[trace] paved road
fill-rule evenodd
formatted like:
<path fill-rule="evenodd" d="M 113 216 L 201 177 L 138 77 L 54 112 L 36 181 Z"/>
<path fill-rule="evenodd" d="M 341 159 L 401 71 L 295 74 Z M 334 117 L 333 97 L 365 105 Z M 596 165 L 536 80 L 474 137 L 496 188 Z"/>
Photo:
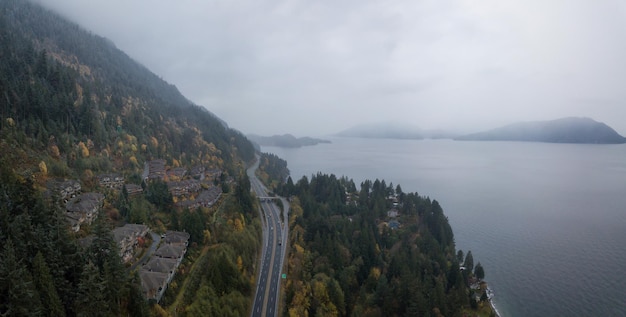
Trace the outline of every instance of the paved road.
<path fill-rule="evenodd" d="M 142 265 L 146 263 L 149 259 L 150 257 L 155 251 L 161 239 L 159 235 L 153 232 L 150 232 L 153 241 L 150 247 L 142 257 L 142 258 L 132 265 L 130 271 L 134 270 L 138 265 Z"/>
<path fill-rule="evenodd" d="M 259 275 L 251 316 L 253 317 L 270 316 L 277 316 L 279 291 L 286 244 L 282 241 L 286 241 L 287 233 L 286 229 L 281 222 L 280 213 L 280 208 L 275 204 L 273 199 L 269 199 L 261 198 L 261 202 L 263 222 L 263 250 Z M 258 166 L 258 158 L 257 163 L 248 169 L 248 176 L 250 180 L 252 189 L 258 197 L 267 197 L 267 190 L 254 173 Z M 288 219 L 286 215 L 289 206 L 284 199 L 284 219 Z"/>

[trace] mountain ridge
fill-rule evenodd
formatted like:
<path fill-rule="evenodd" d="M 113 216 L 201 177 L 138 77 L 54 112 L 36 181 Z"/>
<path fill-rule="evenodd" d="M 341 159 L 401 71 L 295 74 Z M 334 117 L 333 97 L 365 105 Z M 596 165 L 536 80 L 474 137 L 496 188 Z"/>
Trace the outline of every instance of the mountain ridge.
<path fill-rule="evenodd" d="M 553 120 L 541 121 L 518 122 L 489 130 L 456 137 L 455 140 L 463 141 L 467 140 L 480 141 L 518 141 L 535 142 L 558 143 L 602 144 L 619 144 L 626 143 L 626 138 L 620 135 L 613 129 L 605 124 L 586 117 L 567 117 Z"/>

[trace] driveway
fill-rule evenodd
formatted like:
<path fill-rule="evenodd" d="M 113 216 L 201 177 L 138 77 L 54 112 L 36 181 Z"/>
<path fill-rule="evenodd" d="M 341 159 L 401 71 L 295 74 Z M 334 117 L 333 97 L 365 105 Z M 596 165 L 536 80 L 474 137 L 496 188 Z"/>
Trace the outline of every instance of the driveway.
<path fill-rule="evenodd" d="M 142 265 L 146 263 L 154 252 L 159 244 L 161 239 L 159 235 L 153 232 L 150 232 L 153 242 L 151 246 L 150 247 L 141 258 L 136 263 L 131 266 L 131 271 L 135 269 L 138 265 Z"/>

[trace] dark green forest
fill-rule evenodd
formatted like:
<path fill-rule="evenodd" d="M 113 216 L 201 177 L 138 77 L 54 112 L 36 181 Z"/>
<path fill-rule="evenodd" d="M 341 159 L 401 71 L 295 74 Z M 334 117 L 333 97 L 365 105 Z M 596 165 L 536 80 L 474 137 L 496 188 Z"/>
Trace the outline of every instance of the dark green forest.
<path fill-rule="evenodd" d="M 241 133 L 227 127 L 225 123 L 201 107 L 193 104 L 181 95 L 175 87 L 162 80 L 119 50 L 108 40 L 92 34 L 40 7 L 21 0 L 5 0 L 0 5 L 0 127 L 5 145 L 24 145 L 39 153 L 48 153 L 49 158 L 41 156 L 50 165 L 50 172 L 62 177 L 88 169 L 94 172 L 116 169 L 136 169 L 141 167 L 139 163 L 147 159 L 161 158 L 186 164 L 210 162 L 234 173 L 240 160 L 249 161 L 254 157 L 254 147 Z"/>
<path fill-rule="evenodd" d="M 290 178 L 276 186 L 276 193 L 292 198 L 289 222 L 290 234 L 284 316 L 436 316 L 491 315 L 491 309 L 480 298 L 484 290 L 469 287 L 483 279 L 485 272 L 479 262 L 476 266 L 476 274 L 472 273 L 475 264 L 470 250 L 465 257 L 462 251 L 456 251 L 453 232 L 439 202 L 415 193 L 405 193 L 399 185 L 387 184 L 384 180 L 364 181 L 358 188 L 352 179 L 318 173 L 310 178 L 304 177 L 294 184 Z M 276 162 L 267 166 L 286 166 L 286 163 Z M 272 160 L 281 160 L 274 156 L 266 156 Z M 269 174 L 281 177 L 281 173 L 274 172 Z"/>
<path fill-rule="evenodd" d="M 128 274 L 119 257 L 119 249 L 112 236 L 104 216 L 99 216 L 93 226 L 94 240 L 88 248 L 81 248 L 74 237 L 69 233 L 63 211 L 47 204 L 41 199 L 41 194 L 34 190 L 32 182 L 17 175 L 3 161 L 0 165 L 0 240 L 2 244 L 0 248 L 0 313 L 4 316 L 115 316 L 129 314 L 135 316 L 148 316 L 148 305 L 141 293 L 137 275 Z"/>
<path fill-rule="evenodd" d="M 244 136 L 202 107 L 195 105 L 180 94 L 174 86 L 167 83 L 120 51 L 108 40 L 93 34 L 49 11 L 27 1 L 2 0 L 0 8 L 0 316 L 163 316 L 174 315 L 241 316 L 248 312 L 261 233 L 261 228 L 244 168 L 254 157 L 254 147 Z M 111 234 L 111 229 L 127 222 L 143 223 L 160 233 L 169 230 L 187 231 L 190 235 L 190 245 L 186 256 L 160 304 L 146 301 L 142 294 L 137 272 L 121 262 L 118 246 Z M 197 166 L 220 171 L 221 175 L 212 182 L 221 188 L 223 195 L 215 206 L 192 209 L 174 207 L 174 200 L 165 183 L 158 181 L 142 182 L 143 163 L 155 159 L 164 159 L 168 167 L 190 168 Z M 65 214 L 65 207 L 54 194 L 45 194 L 49 181 L 71 179 L 81 182 L 83 191 L 95 191 L 104 193 L 103 208 L 94 222 L 75 233 L 70 231 Z M 127 183 L 141 185 L 145 194 L 131 197 L 127 191 L 101 188 L 95 179 L 97 175 L 114 172 L 124 176 Z M 94 237 L 90 245 L 82 247 L 79 241 L 86 236 Z"/>

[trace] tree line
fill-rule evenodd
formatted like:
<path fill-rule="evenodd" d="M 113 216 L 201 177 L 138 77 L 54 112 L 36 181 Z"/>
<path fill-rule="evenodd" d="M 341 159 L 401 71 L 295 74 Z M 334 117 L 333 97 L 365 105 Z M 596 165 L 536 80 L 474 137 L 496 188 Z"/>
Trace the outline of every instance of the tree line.
<path fill-rule="evenodd" d="M 80 247 L 76 239 L 69 234 L 66 220 L 61 208 L 42 199 L 41 194 L 34 189 L 32 182 L 16 175 L 3 160 L 0 165 L 0 315 L 7 316 L 115 316 L 121 315 L 148 316 L 148 306 L 142 295 L 137 275 L 129 275 L 123 266 L 119 254 L 119 247 L 113 238 L 105 216 L 98 217 L 94 225 L 94 239 L 88 247 Z"/>
<path fill-rule="evenodd" d="M 295 183 L 290 178 L 275 187 L 276 192 L 292 199 L 289 221 L 290 231 L 285 316 L 459 316 L 477 309 L 478 304 L 470 284 L 478 279 L 484 278 L 484 270 L 479 263 L 474 267 L 471 251 L 464 256 L 463 251 L 456 251 L 452 229 L 438 201 L 413 193 L 405 193 L 399 185 L 388 184 L 383 180 L 363 181 L 358 188 L 352 179 L 319 173 L 309 177 L 303 177 Z M 391 219 L 386 213 L 394 209 L 400 215 Z M 391 221 L 399 221 L 399 227 L 391 227 Z"/>

